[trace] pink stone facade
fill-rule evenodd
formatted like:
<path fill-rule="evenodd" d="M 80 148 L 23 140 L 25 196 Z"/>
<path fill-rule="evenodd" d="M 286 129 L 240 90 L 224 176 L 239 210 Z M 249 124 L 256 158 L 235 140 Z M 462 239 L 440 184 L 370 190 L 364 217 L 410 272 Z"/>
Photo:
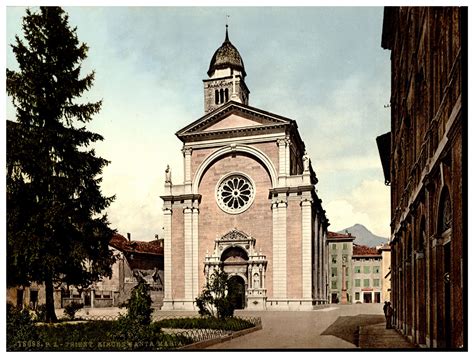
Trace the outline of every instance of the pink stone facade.
<path fill-rule="evenodd" d="M 295 121 L 248 105 L 248 90 L 245 84 L 246 75 L 240 55 L 226 35 L 226 40 L 213 57 L 205 84 L 204 115 L 176 133 L 183 146 L 184 177 L 182 182 L 166 181 L 163 198 L 164 222 L 164 261 L 165 289 L 163 309 L 196 310 L 195 300 L 216 269 L 223 268 L 240 288 L 236 308 L 252 310 L 310 310 L 316 305 L 327 303 L 326 284 L 326 256 L 319 248 L 324 247 L 329 224 L 316 191 L 317 179 Z"/>

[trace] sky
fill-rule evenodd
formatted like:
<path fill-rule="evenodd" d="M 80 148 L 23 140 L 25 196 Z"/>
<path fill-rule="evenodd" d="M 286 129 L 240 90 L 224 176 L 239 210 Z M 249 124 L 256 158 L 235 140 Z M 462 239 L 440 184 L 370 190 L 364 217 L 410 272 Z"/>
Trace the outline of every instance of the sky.
<path fill-rule="evenodd" d="M 103 171 L 102 191 L 106 195 L 116 195 L 116 199 L 107 210 L 111 226 L 123 235 L 130 232 L 134 240 L 148 241 L 162 235 L 162 199 L 166 165 L 170 164 L 174 183 L 182 182 L 183 170 L 182 144 L 174 133 L 204 115 L 203 84 L 213 54 L 224 40 L 226 19 L 229 25 L 229 37 L 242 56 L 247 74 L 246 83 L 250 90 L 249 105 L 296 120 L 319 181 L 316 188 L 331 225 L 328 230 L 337 231 L 360 222 L 375 234 L 389 238 L 390 232 L 390 187 L 384 185 L 384 178 L 375 138 L 390 130 L 390 109 L 385 107 L 390 103 L 390 52 L 381 48 L 383 7 L 155 7 L 65 7 L 71 27 L 76 27 L 79 40 L 89 46 L 88 58 L 82 63 L 83 75 L 95 70 L 95 82 L 91 90 L 82 96 L 85 101 L 103 100 L 102 110 L 87 127 L 106 138 L 95 146 L 97 153 L 112 162 Z M 21 35 L 21 19 L 25 12 L 24 7 L 6 7 L 6 44 L 12 43 L 16 34 Z M 6 47 L 6 64 L 8 69 L 18 69 L 11 48 Z M 6 118 L 14 121 L 15 113 L 10 98 L 6 99 Z"/>

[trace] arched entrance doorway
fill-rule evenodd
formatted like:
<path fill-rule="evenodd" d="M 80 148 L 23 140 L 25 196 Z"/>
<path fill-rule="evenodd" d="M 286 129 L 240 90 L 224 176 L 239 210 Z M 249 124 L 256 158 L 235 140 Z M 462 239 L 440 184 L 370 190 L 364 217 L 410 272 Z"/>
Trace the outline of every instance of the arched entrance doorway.
<path fill-rule="evenodd" d="M 230 289 L 229 296 L 230 296 L 235 309 L 244 309 L 246 304 L 246 293 L 245 282 L 243 278 L 237 275 L 233 275 L 229 280 L 229 291 Z"/>
<path fill-rule="evenodd" d="M 218 267 L 223 267 L 224 271 L 231 277 L 231 282 L 235 284 L 236 308 L 245 308 L 258 310 L 265 309 L 266 299 L 265 277 L 267 261 L 265 255 L 255 249 L 256 239 L 236 229 L 233 229 L 221 237 L 216 238 L 212 254 L 207 254 L 205 258 L 204 267 L 204 273 L 207 280 Z"/>

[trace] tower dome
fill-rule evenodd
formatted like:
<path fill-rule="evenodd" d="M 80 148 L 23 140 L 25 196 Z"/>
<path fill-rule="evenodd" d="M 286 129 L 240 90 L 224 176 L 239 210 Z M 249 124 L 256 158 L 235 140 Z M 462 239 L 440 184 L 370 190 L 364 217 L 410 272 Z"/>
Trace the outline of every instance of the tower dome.
<path fill-rule="evenodd" d="M 238 51 L 234 45 L 229 41 L 227 25 L 226 26 L 226 35 L 225 40 L 221 46 L 217 49 L 212 58 L 210 64 L 207 74 L 211 77 L 216 70 L 230 68 L 241 72 L 243 77 L 247 76 L 246 75 L 243 61 Z"/>

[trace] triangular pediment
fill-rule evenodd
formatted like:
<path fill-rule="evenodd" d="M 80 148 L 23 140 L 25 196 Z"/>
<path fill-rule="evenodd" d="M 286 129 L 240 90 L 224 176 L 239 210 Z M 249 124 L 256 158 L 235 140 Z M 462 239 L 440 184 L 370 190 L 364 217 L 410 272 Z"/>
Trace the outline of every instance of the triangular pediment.
<path fill-rule="evenodd" d="M 183 140 L 187 137 L 197 136 L 201 134 L 207 136 L 218 135 L 221 133 L 226 133 L 234 131 L 253 130 L 259 130 L 277 127 L 282 127 L 294 123 L 293 120 L 236 102 L 230 101 L 227 104 L 200 118 L 176 133 L 179 138 Z"/>
<path fill-rule="evenodd" d="M 243 117 L 238 114 L 231 113 L 227 116 L 212 124 L 202 129 L 202 130 L 207 131 L 220 130 L 236 128 L 242 128 L 252 126 L 258 126 L 263 124 L 258 121 Z"/>

